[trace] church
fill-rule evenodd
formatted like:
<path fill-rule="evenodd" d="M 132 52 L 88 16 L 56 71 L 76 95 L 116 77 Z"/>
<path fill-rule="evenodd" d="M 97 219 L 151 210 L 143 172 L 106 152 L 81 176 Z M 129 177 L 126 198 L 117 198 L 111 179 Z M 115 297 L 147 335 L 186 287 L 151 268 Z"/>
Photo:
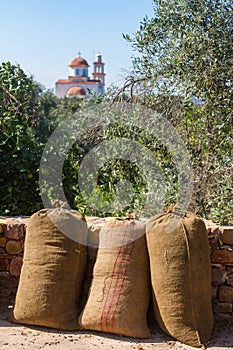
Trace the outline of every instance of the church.
<path fill-rule="evenodd" d="M 93 79 L 89 78 L 89 66 L 86 60 L 80 56 L 80 53 L 79 56 L 74 58 L 69 65 L 69 74 L 68 79 L 59 79 L 55 84 L 55 93 L 57 97 L 61 97 L 65 96 L 70 97 L 74 96 L 79 97 L 89 97 L 93 95 L 104 95 L 105 78 L 104 67 L 105 63 L 102 62 L 102 56 L 99 54 L 96 55 L 96 59 L 93 64 L 93 68 L 94 72 L 92 73 Z"/>

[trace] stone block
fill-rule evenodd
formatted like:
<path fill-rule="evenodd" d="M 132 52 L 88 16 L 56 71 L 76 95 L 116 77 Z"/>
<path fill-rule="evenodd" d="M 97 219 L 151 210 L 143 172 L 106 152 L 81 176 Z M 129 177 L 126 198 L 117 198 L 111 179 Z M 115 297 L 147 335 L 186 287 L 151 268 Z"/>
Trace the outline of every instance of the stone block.
<path fill-rule="evenodd" d="M 5 224 L 3 227 L 4 234 L 6 238 L 15 240 L 19 240 L 24 238 L 24 224 L 20 223 L 7 223 L 9 224 Z"/>
<path fill-rule="evenodd" d="M 218 249 L 214 251 L 211 256 L 211 261 L 214 263 L 233 263 L 233 250 Z"/>
<path fill-rule="evenodd" d="M 233 246 L 233 227 L 223 227 L 221 230 L 220 238 L 222 242 L 226 244 L 231 245 Z"/>
<path fill-rule="evenodd" d="M 9 260 L 7 259 L 3 259 L 1 260 L 0 261 L 0 271 L 7 271 L 9 268 Z"/>
<path fill-rule="evenodd" d="M 219 289 L 219 301 L 225 303 L 233 303 L 233 287 L 229 286 L 221 286 Z"/>
<path fill-rule="evenodd" d="M 12 256 L 6 253 L 4 249 L 4 253 L 0 253 L 0 261 L 2 259 L 6 259 L 11 260 L 12 258 Z"/>
<path fill-rule="evenodd" d="M 232 313 L 232 303 L 219 303 L 215 306 L 214 311 L 216 313 Z"/>
<path fill-rule="evenodd" d="M 212 284 L 215 286 L 221 285 L 225 283 L 226 279 L 227 273 L 224 267 L 220 267 L 222 268 L 213 268 L 211 269 L 212 275 Z"/>
<path fill-rule="evenodd" d="M 22 257 L 17 257 L 13 259 L 12 260 L 10 266 L 10 274 L 13 276 L 20 276 L 21 269 L 23 261 Z"/>
<path fill-rule="evenodd" d="M 0 247 L 5 247 L 6 243 L 6 238 L 4 237 L 0 237 Z"/>
<path fill-rule="evenodd" d="M 232 286 L 233 288 L 233 273 L 229 273 L 231 274 L 228 274 L 226 278 L 227 282 L 227 284 Z"/>
<path fill-rule="evenodd" d="M 7 242 L 6 246 L 6 250 L 8 254 L 12 255 L 16 255 L 21 253 L 22 251 L 22 245 L 20 241 L 17 241 L 11 240 Z"/>

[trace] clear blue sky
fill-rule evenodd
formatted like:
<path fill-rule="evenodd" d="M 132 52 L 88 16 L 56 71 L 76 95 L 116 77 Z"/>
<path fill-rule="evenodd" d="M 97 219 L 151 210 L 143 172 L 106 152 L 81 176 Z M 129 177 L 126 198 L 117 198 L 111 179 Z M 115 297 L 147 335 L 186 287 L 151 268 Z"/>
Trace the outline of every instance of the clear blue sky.
<path fill-rule="evenodd" d="M 90 65 L 89 74 L 93 72 L 92 65 L 96 53 L 100 52 L 106 65 L 106 85 L 115 84 L 120 85 L 123 81 L 125 69 L 130 69 L 133 52 L 131 48 L 122 37 L 122 33 L 132 34 L 139 28 L 140 22 L 145 16 L 152 17 L 153 13 L 152 0 L 74 0 L 6 0 L 0 0 L 0 62 L 9 61 L 14 64 L 19 64 L 28 74 L 32 74 L 35 80 L 41 83 L 47 88 L 53 88 L 56 80 L 60 78 L 67 78 L 69 73 L 68 66 L 71 60 L 81 52 L 81 56 L 85 58 Z"/>

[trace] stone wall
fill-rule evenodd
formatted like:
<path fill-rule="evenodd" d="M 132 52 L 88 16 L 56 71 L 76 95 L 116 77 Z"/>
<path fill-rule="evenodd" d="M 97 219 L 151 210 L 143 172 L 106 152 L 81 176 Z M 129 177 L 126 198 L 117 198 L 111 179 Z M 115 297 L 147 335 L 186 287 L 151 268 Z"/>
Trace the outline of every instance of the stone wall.
<path fill-rule="evenodd" d="M 220 227 L 206 220 L 206 225 L 208 230 L 212 270 L 212 284 L 213 310 L 217 318 L 233 318 L 233 227 L 226 226 Z M 23 258 L 23 252 L 25 235 L 28 218 L 2 218 L 0 220 L 0 302 L 13 304 L 15 299 Z M 84 286 L 83 295 L 85 301 L 91 282 L 93 267 L 96 259 L 97 249 L 93 246 L 98 245 L 98 235 L 101 228 L 109 218 L 104 219 L 87 217 L 89 229 L 89 234 L 88 239 L 92 246 L 88 246 L 88 261 L 86 282 Z"/>
<path fill-rule="evenodd" d="M 214 312 L 217 317 L 228 318 L 233 317 L 233 227 L 218 227 L 209 227 L 209 241 L 211 257 L 212 273 L 212 286 L 213 308 Z"/>
<path fill-rule="evenodd" d="M 13 305 L 17 289 L 23 258 L 23 254 L 25 233 L 25 229 L 27 220 L 19 219 L 0 219 L 0 302 L 7 302 Z"/>

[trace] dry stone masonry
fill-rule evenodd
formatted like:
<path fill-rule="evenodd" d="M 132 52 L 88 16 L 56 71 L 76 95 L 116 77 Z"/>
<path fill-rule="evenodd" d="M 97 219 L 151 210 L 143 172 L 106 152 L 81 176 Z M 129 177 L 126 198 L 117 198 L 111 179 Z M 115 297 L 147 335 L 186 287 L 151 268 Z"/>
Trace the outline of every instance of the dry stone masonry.
<path fill-rule="evenodd" d="M 213 227 L 207 225 L 209 233 L 209 239 L 211 256 L 212 272 L 212 286 L 213 308 L 214 312 L 218 317 L 229 318 L 233 317 L 233 227 L 226 227 L 228 226 L 220 227 Z"/>
<path fill-rule="evenodd" d="M 208 231 L 212 270 L 212 286 L 213 308 L 214 313 L 217 318 L 225 319 L 229 318 L 233 320 L 233 226 L 219 226 L 207 220 L 206 225 Z M 26 232 L 26 227 L 28 222 L 28 218 L 8 218 L 0 217 L 0 303 L 14 304 L 16 294 L 18 285 L 23 258 L 24 241 Z M 88 259 L 86 284 L 83 289 L 83 297 L 85 301 L 91 283 L 93 267 L 96 259 L 97 249 L 95 246 L 98 242 L 99 230 L 108 222 L 109 218 L 86 217 L 89 228 L 89 240 L 93 246 L 88 248 Z"/>
<path fill-rule="evenodd" d="M 0 302 L 7 302 L 13 304 L 15 299 L 15 295 L 17 290 L 21 268 L 23 260 L 23 251 L 25 234 L 25 230 L 27 219 L 17 219 L 9 218 L 7 219 L 0 219 Z"/>

